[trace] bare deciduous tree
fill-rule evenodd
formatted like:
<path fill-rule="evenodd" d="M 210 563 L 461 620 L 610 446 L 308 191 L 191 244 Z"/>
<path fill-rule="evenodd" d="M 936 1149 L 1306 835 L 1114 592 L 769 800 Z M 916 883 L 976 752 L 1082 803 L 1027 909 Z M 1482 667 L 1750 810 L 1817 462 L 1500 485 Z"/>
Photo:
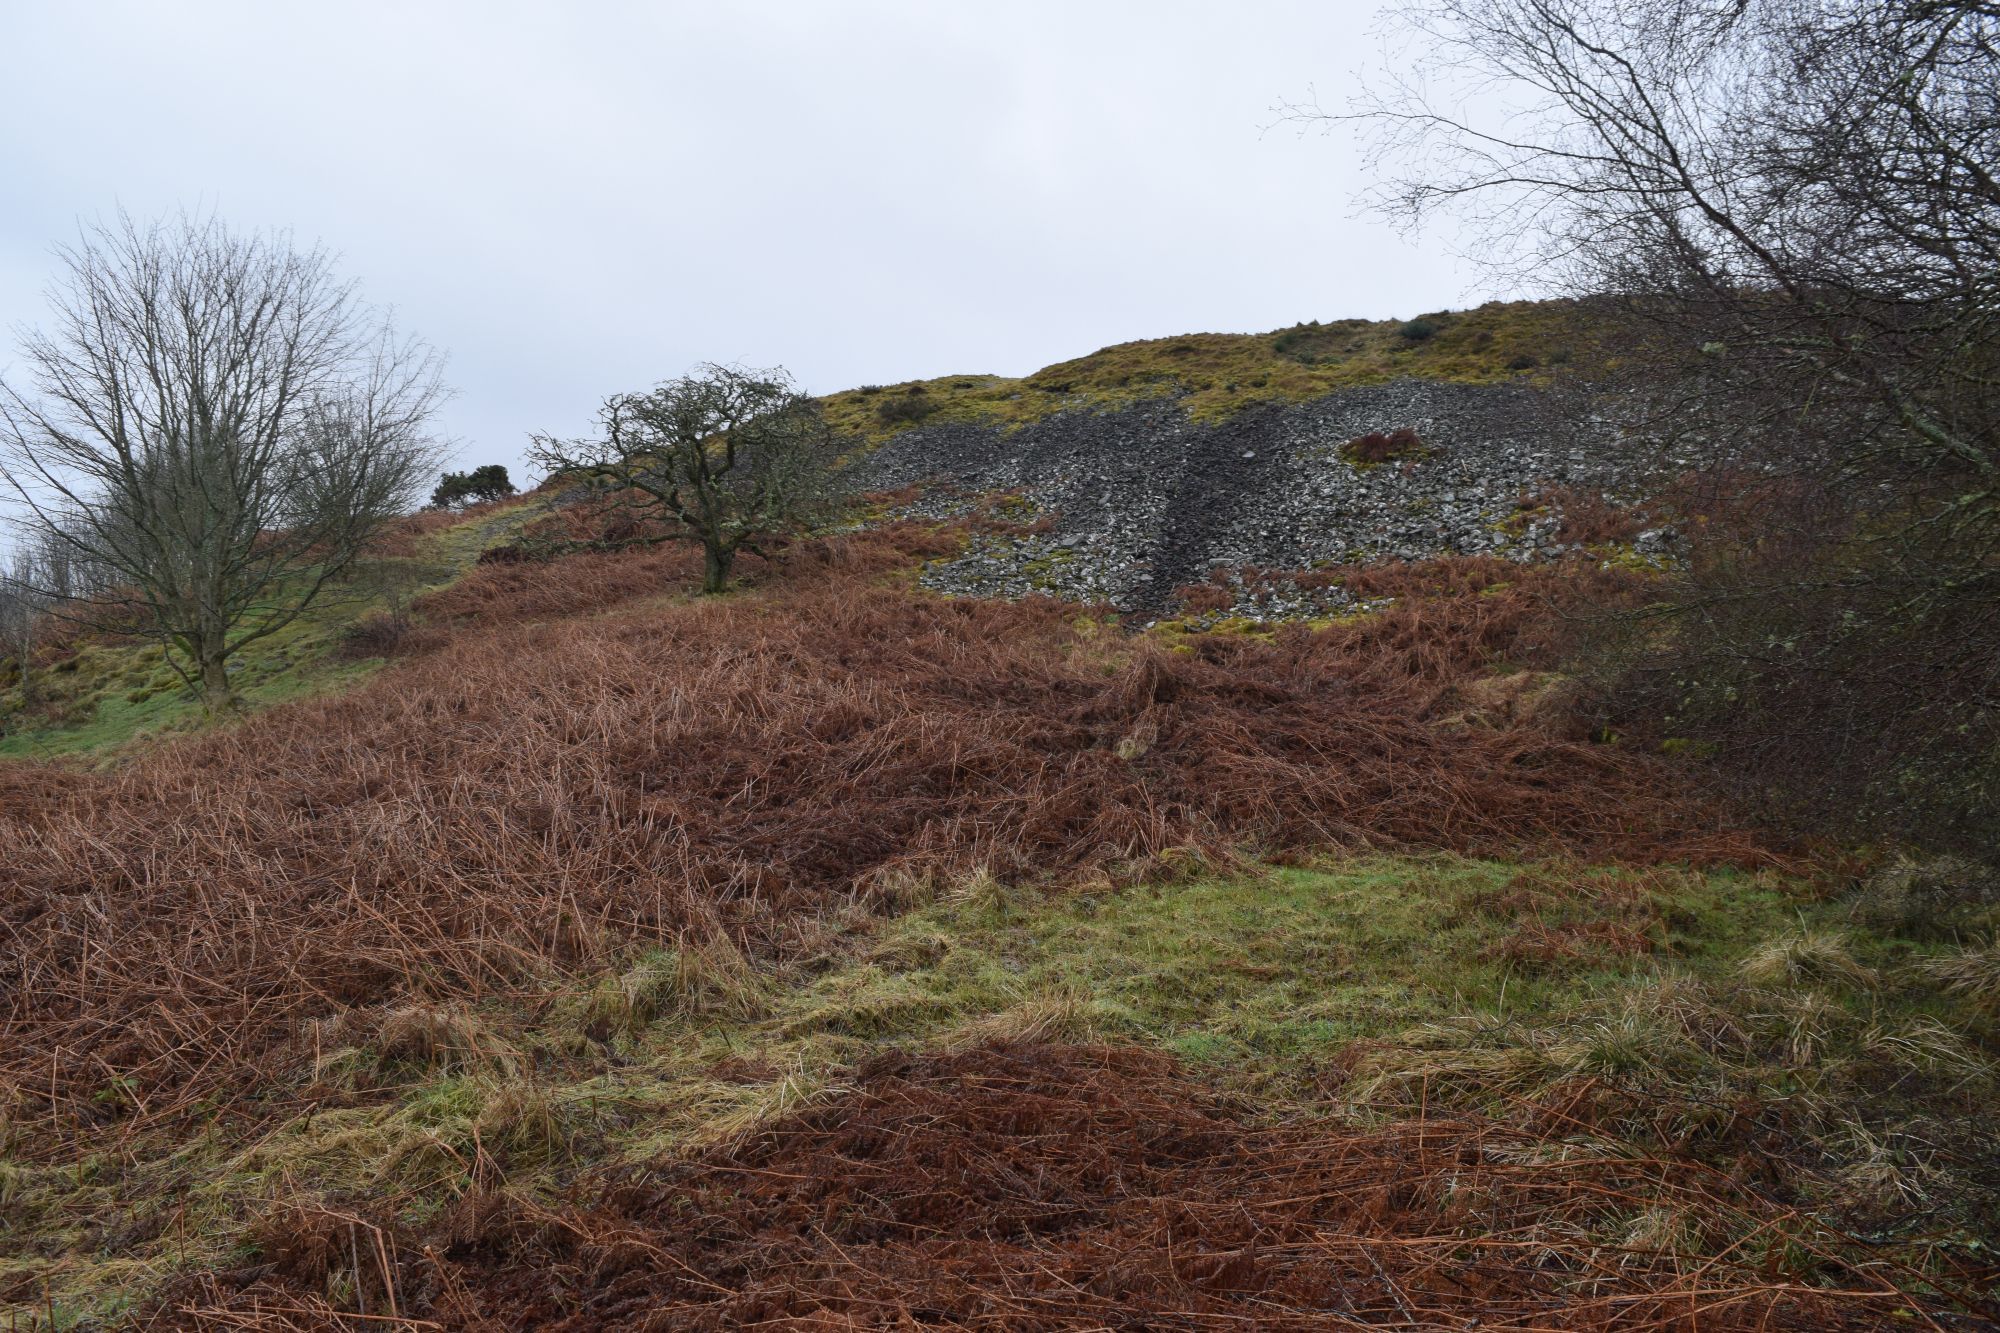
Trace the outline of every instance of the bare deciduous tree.
<path fill-rule="evenodd" d="M 99 571 L 103 585 L 87 603 L 70 597 L 64 611 L 156 637 L 170 648 L 169 660 L 212 707 L 230 700 L 230 657 L 295 620 L 352 563 L 385 520 L 408 508 L 438 455 L 429 428 L 441 396 L 439 356 L 363 303 L 323 249 L 295 250 L 286 237 L 234 234 L 217 220 L 186 220 L 144 228 L 123 216 L 61 251 L 67 274 L 52 294 L 56 325 L 23 340 L 24 383 L 0 385 L 0 475 L 26 507 L 25 525 L 37 541 Z"/>
<path fill-rule="evenodd" d="M 1412 0 L 1398 14 L 1411 58 L 1341 115 L 1289 107 L 1300 120 L 1362 123 L 1389 175 L 1376 202 L 1404 219 L 1450 208 L 1469 218 L 1493 264 L 1588 300 L 1586 316 L 1616 329 L 1622 367 L 1595 404 L 1645 436 L 1700 444 L 1736 493 L 1759 497 L 1734 549 L 1692 567 L 1661 603 L 1668 616 L 1645 634 L 1663 699 L 1692 723 L 1701 714 L 1770 787 L 1790 787 L 1801 806 L 1843 805 L 1883 826 L 1890 810 L 1914 810 L 1923 833 L 1976 822 L 2000 789 L 2000 8 L 1984 0 Z"/>
<path fill-rule="evenodd" d="M 41 578 L 31 548 L 21 547 L 13 552 L 4 573 L 0 573 L 0 653 L 15 658 L 21 701 L 32 706 L 39 698 L 33 663 L 40 622 L 47 609 L 47 599 L 40 589 Z"/>
<path fill-rule="evenodd" d="M 600 408 L 601 438 L 565 441 L 544 435 L 534 437 L 529 459 L 552 475 L 586 482 L 601 490 L 614 509 L 636 525 L 663 525 L 664 537 L 641 536 L 638 542 L 690 536 L 704 547 L 704 593 L 723 592 L 739 550 L 768 554 L 759 543 L 800 529 L 828 513 L 838 500 L 836 480 L 837 441 L 815 401 L 798 390 L 782 368 L 763 370 L 708 364 L 648 392 L 613 396 Z"/>
<path fill-rule="evenodd" d="M 1376 130 L 1375 159 L 1391 171 L 1375 202 L 1412 222 L 1444 207 L 1468 213 L 1492 262 L 1587 298 L 1617 297 L 1661 336 L 1660 352 L 1706 350 L 1702 363 L 1676 356 L 1675 377 L 1699 369 L 1709 390 L 1755 386 L 1759 402 L 1784 393 L 1776 418 L 1809 405 L 1815 429 L 1785 436 L 1825 444 L 1824 423 L 1840 412 L 1845 462 L 1944 470 L 1991 488 L 2000 476 L 1993 379 L 2000 328 L 2000 10 L 1978 0 L 1636 0 L 1417 0 L 1401 16 L 1424 53 L 1404 75 L 1339 117 L 1291 107 L 1304 119 L 1359 120 Z"/>

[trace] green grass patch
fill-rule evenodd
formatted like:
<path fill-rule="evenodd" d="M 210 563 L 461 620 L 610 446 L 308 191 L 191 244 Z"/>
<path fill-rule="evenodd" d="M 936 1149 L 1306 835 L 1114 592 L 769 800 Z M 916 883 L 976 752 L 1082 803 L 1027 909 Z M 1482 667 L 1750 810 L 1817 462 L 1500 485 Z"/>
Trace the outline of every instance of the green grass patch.
<path fill-rule="evenodd" d="M 882 1040 L 930 1040 L 952 1022 L 993 1014 L 1040 995 L 1087 995 L 1087 1027 L 1106 1039 L 1160 1043 L 1200 1062 L 1229 1070 L 1233 1082 L 1277 1094 L 1297 1093 L 1312 1076 L 1311 1062 L 1348 1044 L 1461 1012 L 1548 1012 L 1652 971 L 1661 950 L 1701 971 L 1724 966 L 1733 941 L 1782 927 L 1792 906 L 1780 891 L 1734 874 L 1671 876 L 1669 888 L 1628 890 L 1663 904 L 1625 954 L 1581 949 L 1575 959 L 1529 964 L 1506 946 L 1519 924 L 1507 911 L 1488 910 L 1515 880 L 1518 867 L 1460 859 L 1354 861 L 1333 870 L 1272 870 L 1263 875 L 1140 887 L 1104 896 L 1007 894 L 988 906 L 940 904 L 887 926 L 867 963 L 820 979 L 793 998 L 789 1025 Z M 1596 919 L 1601 905 L 1587 897 L 1549 909 L 1552 928 Z"/>
<path fill-rule="evenodd" d="M 304 613 L 283 628 L 250 645 L 231 660 L 230 668 L 243 708 L 252 710 L 355 685 L 382 665 L 380 659 L 352 659 L 342 652 L 345 635 L 357 622 L 452 582 L 473 566 L 480 552 L 522 521 L 530 511 L 517 507 L 467 520 L 416 538 L 411 555 L 365 559 L 343 581 L 329 586 Z M 0 759 L 35 759 L 107 753 L 135 740 L 198 728 L 209 721 L 201 703 L 166 662 L 163 648 L 155 643 L 86 637 L 66 658 L 37 667 L 38 703 L 25 703 L 16 669 L 0 692 Z"/>

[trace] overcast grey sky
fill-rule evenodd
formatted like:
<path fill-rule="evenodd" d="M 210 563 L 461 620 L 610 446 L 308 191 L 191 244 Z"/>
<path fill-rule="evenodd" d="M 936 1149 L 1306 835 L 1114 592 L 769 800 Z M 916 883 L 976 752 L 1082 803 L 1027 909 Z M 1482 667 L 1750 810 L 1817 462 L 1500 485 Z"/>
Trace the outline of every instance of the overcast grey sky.
<path fill-rule="evenodd" d="M 1435 239 L 1416 246 L 1376 217 L 1353 217 L 1360 157 L 1347 140 L 1266 129 L 1274 102 L 1316 86 L 1330 103 L 1371 58 L 1374 4 L 1334 1 L 921 3 L 916 0 L 609 3 L 210 3 L 0 0 L 0 325 L 40 323 L 55 243 L 73 236 L 79 217 L 211 209 L 238 227 L 284 227 L 336 250 L 370 297 L 448 352 L 456 395 L 446 414 L 464 463 L 517 462 L 528 430 L 580 431 L 604 394 L 643 387 L 706 359 L 787 365 L 813 391 L 956 372 L 1023 373 L 1113 342 L 1192 331 L 1257 331 L 1311 318 L 1406 316 L 1487 296 Z"/>

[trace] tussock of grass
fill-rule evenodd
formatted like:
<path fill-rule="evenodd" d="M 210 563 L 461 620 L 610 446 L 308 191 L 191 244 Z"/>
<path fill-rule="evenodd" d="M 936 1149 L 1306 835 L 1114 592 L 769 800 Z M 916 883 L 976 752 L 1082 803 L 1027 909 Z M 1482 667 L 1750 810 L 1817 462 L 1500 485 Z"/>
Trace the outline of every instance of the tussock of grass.
<path fill-rule="evenodd" d="M 2000 1012 L 2000 937 L 1978 945 L 1959 948 L 1924 960 L 1921 965 L 1922 974 L 1952 993 L 1963 997 L 1990 1012 Z"/>
<path fill-rule="evenodd" d="M 978 912 L 1004 912 L 1015 895 L 1010 887 L 987 867 L 982 865 L 959 877 L 944 890 L 943 897 L 948 902 Z"/>
<path fill-rule="evenodd" d="M 1616 1240 L 1618 1246 L 1637 1255 L 1659 1255 L 1694 1256 L 1703 1252 L 1705 1245 L 1702 1222 L 1692 1210 L 1667 1206 L 1652 1206 L 1637 1210 Z M 1633 1263 L 1636 1257 L 1628 1255 L 1624 1262 Z"/>
<path fill-rule="evenodd" d="M 1858 1045 L 1867 1058 L 1878 1064 L 1958 1080 L 1978 1079 L 1992 1072 L 1992 1063 L 1981 1053 L 1964 1032 L 1932 1016 L 1921 1014 L 1871 1023 L 1865 1028 Z"/>
<path fill-rule="evenodd" d="M 1822 1068 L 1836 1041 L 1850 1036 L 1856 1023 L 1851 1012 L 1832 997 L 1817 991 L 1782 991 L 1772 995 L 1763 1011 L 1751 1015 L 1759 1028 L 1774 1044 L 1780 1066 L 1808 1075 Z"/>
<path fill-rule="evenodd" d="M 1002 1010 L 964 1023 L 944 1041 L 946 1049 L 968 1049 L 987 1045 L 1054 1042 L 1068 1043 L 1087 1042 L 1097 1035 L 1089 998 L 1078 989 L 1066 987 L 1025 999 Z"/>
<path fill-rule="evenodd" d="M 1866 987 L 1876 984 L 1875 974 L 1853 957 L 1848 936 L 1835 930 L 1801 930 L 1764 944 L 1744 959 L 1741 970 L 1746 979 L 1758 985 L 1775 987 L 1824 984 Z"/>
<path fill-rule="evenodd" d="M 490 1084 L 482 1090 L 481 1105 L 475 1122 L 482 1144 L 493 1145 L 517 1158 L 546 1163 L 565 1161 L 572 1157 L 575 1129 L 571 1110 L 545 1087 L 535 1082 L 517 1080 Z"/>
<path fill-rule="evenodd" d="M 319 1024 L 321 1048 L 315 1075 L 324 1076 L 362 1065 L 388 1077 L 411 1071 L 427 1074 L 485 1071 L 507 1078 L 518 1074 L 521 1064 L 519 1054 L 477 1015 L 457 1006 L 410 1003 L 377 1010 L 351 1010 Z"/>
<path fill-rule="evenodd" d="M 517 1175 L 527 1178 L 574 1163 L 577 1137 L 586 1116 L 585 1100 L 573 1089 L 557 1089 L 531 1078 L 501 1078 L 490 1075 L 442 1078 L 418 1086 L 393 1103 L 325 1110 L 285 1128 L 236 1159 L 220 1180 L 256 1195 L 267 1182 L 344 1194 L 387 1189 L 415 1201 L 437 1194 L 457 1198 L 484 1178 Z"/>
<path fill-rule="evenodd" d="M 847 1090 L 846 1086 L 800 1063 L 709 1117 L 678 1145 L 684 1151 L 742 1139 L 768 1124 L 832 1098 Z"/>
<path fill-rule="evenodd" d="M 936 901 L 943 889 L 935 868 L 892 863 L 878 868 L 863 878 L 857 887 L 857 899 L 888 915 L 898 915 L 927 906 Z"/>
<path fill-rule="evenodd" d="M 1823 1147 L 1842 1164 L 1833 1173 L 1834 1196 L 1846 1206 L 1879 1215 L 1886 1210 L 1920 1208 L 1930 1203 L 1938 1190 L 1950 1188 L 1951 1174 L 1939 1168 L 1934 1148 L 1912 1134 L 1893 1131 L 1877 1132 L 1856 1124 L 1840 1129 L 1823 1141 Z"/>
<path fill-rule="evenodd" d="M 663 1016 L 703 1014 L 743 1019 L 760 1013 L 765 1003 L 762 980 L 739 947 L 725 935 L 717 935 L 702 943 L 678 949 L 649 951 L 627 970 L 605 980 L 590 994 L 582 1020 L 584 1034 L 601 1041 L 615 1035 L 636 1036 Z"/>

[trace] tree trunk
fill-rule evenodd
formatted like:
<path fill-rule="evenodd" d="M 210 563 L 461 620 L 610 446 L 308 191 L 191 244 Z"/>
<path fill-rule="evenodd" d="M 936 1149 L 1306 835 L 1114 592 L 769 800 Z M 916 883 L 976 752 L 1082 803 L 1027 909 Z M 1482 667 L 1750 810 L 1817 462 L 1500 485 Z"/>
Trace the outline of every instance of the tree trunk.
<path fill-rule="evenodd" d="M 705 595 L 719 594 L 726 589 L 735 553 L 733 549 L 724 547 L 717 543 L 704 543 L 704 573 L 702 591 Z"/>
<path fill-rule="evenodd" d="M 19 660 L 20 679 L 19 683 L 22 705 L 33 706 L 40 702 L 40 693 L 33 671 L 31 657 L 31 645 L 23 644 L 20 649 Z"/>
<path fill-rule="evenodd" d="M 219 640 L 212 643 L 204 643 L 199 650 L 199 672 L 204 708 L 211 712 L 221 711 L 233 702 L 233 694 L 229 683 L 222 645 Z"/>

